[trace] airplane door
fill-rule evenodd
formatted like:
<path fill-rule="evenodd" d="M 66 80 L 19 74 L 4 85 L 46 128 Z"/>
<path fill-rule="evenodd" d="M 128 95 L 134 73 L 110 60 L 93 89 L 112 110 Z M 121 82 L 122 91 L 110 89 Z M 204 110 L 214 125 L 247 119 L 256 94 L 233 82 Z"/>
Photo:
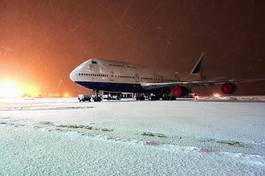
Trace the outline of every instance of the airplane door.
<path fill-rule="evenodd" d="M 114 79 L 114 71 L 111 71 L 110 74 L 110 81 L 113 81 Z"/>

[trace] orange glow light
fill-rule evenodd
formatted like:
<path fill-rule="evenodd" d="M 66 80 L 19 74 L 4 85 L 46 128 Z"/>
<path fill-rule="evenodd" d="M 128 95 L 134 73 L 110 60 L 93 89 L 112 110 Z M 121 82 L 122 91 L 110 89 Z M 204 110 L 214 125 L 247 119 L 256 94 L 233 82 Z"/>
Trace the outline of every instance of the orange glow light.
<path fill-rule="evenodd" d="M 219 98 L 221 95 L 219 93 L 215 93 L 212 95 L 216 98 Z"/>
<path fill-rule="evenodd" d="M 2 80 L 4 81 L 0 81 L 0 97 L 3 98 L 14 98 L 24 96 L 31 97 L 35 97 L 39 96 L 40 92 L 39 92 L 38 88 L 32 85 L 24 83 L 24 84 L 18 82 L 13 80 Z"/>
<path fill-rule="evenodd" d="M 0 82 L 0 97 L 5 98 L 11 98 L 18 97 L 22 95 L 22 91 L 21 90 L 18 86 L 18 85 L 15 81 L 9 80 L 5 80 Z"/>
<path fill-rule="evenodd" d="M 37 87 L 29 84 L 21 84 L 20 86 L 22 90 L 24 96 L 35 97 L 39 96 L 40 94 L 40 93 Z"/>

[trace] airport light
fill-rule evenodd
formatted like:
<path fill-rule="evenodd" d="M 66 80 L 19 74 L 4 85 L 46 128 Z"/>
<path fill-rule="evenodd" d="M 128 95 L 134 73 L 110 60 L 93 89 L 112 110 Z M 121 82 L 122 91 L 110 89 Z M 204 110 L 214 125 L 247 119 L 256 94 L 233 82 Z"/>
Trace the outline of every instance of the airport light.
<path fill-rule="evenodd" d="M 0 83 L 0 97 L 5 98 L 11 98 L 20 97 L 22 95 L 22 91 L 18 86 L 16 82 L 11 80 L 6 80 L 1 82 Z"/>
<path fill-rule="evenodd" d="M 31 84 L 23 83 L 23 84 L 18 82 L 18 81 L 7 79 L 9 80 L 6 80 L 0 81 L 0 97 L 3 98 L 15 98 L 25 96 L 32 97 L 36 97 L 40 95 L 40 93 L 39 89 L 35 86 Z"/>
<path fill-rule="evenodd" d="M 213 97 L 218 98 L 222 96 L 218 93 L 213 93 Z"/>
<path fill-rule="evenodd" d="M 40 93 L 37 87 L 33 85 L 27 84 L 23 85 L 21 85 L 23 92 L 24 95 L 27 95 L 31 97 L 36 97 L 40 95 Z"/>
<path fill-rule="evenodd" d="M 66 98 L 69 97 L 69 93 L 65 92 L 63 96 Z"/>

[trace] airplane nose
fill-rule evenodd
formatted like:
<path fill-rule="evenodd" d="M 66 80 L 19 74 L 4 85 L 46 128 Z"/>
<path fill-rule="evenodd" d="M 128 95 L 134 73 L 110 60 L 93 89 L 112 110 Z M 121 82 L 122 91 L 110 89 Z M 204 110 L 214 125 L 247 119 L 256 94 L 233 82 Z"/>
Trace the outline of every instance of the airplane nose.
<path fill-rule="evenodd" d="M 69 77 L 73 82 L 75 82 L 76 72 L 74 69 L 70 74 Z"/>
<path fill-rule="evenodd" d="M 69 74 L 69 78 L 74 82 L 75 82 L 79 81 L 80 77 L 79 79 L 79 74 L 88 70 L 88 68 L 89 68 L 87 64 L 89 62 L 87 61 L 83 63 L 78 66 Z"/>

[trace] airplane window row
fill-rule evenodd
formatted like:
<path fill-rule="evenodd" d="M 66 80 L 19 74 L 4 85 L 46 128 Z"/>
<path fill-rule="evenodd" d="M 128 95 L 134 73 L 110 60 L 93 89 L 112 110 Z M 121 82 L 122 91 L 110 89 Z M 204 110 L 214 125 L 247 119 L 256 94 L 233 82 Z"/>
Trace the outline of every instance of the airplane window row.
<path fill-rule="evenodd" d="M 153 78 L 145 77 L 141 77 L 141 79 L 152 80 L 153 80 Z"/>
<path fill-rule="evenodd" d="M 110 66 L 123 67 L 124 67 L 124 65 L 116 64 L 109 64 Z"/>
<path fill-rule="evenodd" d="M 104 77 L 108 77 L 108 75 L 106 74 L 93 74 L 83 73 L 79 73 L 79 76 L 97 76 Z"/>
<path fill-rule="evenodd" d="M 105 74 L 96 74 L 82 73 L 77 74 L 80 76 L 92 76 L 105 77 L 109 77 L 109 75 Z M 144 77 L 140 77 L 140 79 L 153 80 L 161 80 L 164 78 L 159 78 L 155 77 L 155 78 Z M 128 76 L 118 75 L 113 75 L 113 77 L 128 78 L 134 79 L 136 77 L 132 76 Z"/>
<path fill-rule="evenodd" d="M 109 66 L 119 67 L 123 67 L 123 68 L 125 67 L 135 69 L 137 68 L 134 66 L 129 65 L 117 64 L 109 64 Z"/>
<path fill-rule="evenodd" d="M 135 78 L 132 76 L 122 76 L 121 74 L 120 78 Z"/>

